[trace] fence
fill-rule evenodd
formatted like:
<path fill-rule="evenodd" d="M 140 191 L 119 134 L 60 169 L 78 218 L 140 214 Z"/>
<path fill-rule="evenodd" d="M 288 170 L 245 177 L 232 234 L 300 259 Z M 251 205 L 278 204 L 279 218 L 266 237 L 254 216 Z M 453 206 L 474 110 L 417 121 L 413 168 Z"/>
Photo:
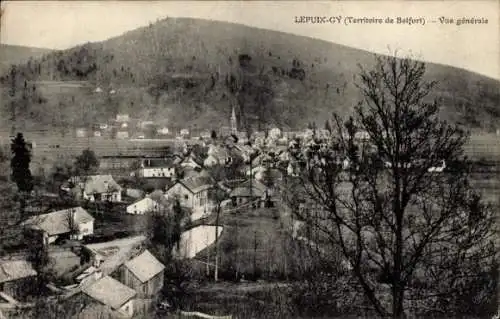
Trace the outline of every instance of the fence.
<path fill-rule="evenodd" d="M 213 319 L 232 319 L 232 317 L 231 315 L 225 316 L 214 316 L 206 314 L 199 312 L 190 312 L 180 311 L 178 314 L 178 318 L 194 318 Z"/>

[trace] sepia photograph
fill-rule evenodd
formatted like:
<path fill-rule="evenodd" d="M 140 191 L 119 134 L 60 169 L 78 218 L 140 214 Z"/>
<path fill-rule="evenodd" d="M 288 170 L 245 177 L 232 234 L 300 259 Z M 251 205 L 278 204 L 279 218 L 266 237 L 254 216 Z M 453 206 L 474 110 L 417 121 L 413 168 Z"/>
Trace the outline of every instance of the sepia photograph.
<path fill-rule="evenodd" d="M 0 319 L 109 319 L 113 318 L 156 319 L 226 319 L 427 318 L 500 319 L 499 267 L 500 163 L 500 1 L 1 1 L 0 43 Z"/>

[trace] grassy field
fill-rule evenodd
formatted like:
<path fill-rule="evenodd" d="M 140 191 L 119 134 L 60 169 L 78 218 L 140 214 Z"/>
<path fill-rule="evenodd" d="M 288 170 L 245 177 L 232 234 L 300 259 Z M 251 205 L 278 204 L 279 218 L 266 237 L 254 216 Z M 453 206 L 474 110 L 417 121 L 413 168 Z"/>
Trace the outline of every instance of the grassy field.
<path fill-rule="evenodd" d="M 286 220 L 287 217 L 282 215 L 283 209 L 277 208 L 258 208 L 254 210 L 235 210 L 223 212 L 220 218 L 220 223 L 225 228 L 219 240 L 220 264 L 219 275 L 223 280 L 256 279 L 262 278 L 269 279 L 286 279 L 297 270 L 298 254 L 302 252 L 298 244 L 291 241 L 289 224 Z M 215 252 L 213 245 L 197 255 L 196 259 L 213 265 Z M 302 259 L 301 264 L 306 262 Z"/>

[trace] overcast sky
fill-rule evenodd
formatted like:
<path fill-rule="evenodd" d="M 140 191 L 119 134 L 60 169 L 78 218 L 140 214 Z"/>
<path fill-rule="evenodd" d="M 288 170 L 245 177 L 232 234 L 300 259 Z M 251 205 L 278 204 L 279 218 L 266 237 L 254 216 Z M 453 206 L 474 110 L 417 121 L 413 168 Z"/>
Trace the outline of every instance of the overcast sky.
<path fill-rule="evenodd" d="M 60 49 L 64 49 L 85 42 L 101 41 L 165 17 L 192 17 L 234 22 L 257 27 L 308 36 L 374 52 L 387 54 L 391 50 L 398 50 L 404 53 L 410 52 L 423 60 L 465 68 L 500 80 L 500 27 L 499 22 L 500 0 L 472 1 L 385 1 L 291 2 L 277 1 L 225 2 L 194 1 L 178 2 L 174 1 L 142 2 L 126 1 L 121 2 L 105 1 L 53 1 L 2 1 L 1 43 Z M 426 18 L 426 25 L 379 25 L 295 24 L 294 17 L 304 15 L 368 17 L 405 17 Z M 441 16 L 452 18 L 487 18 L 488 24 L 464 25 L 431 23 L 432 19 L 437 21 Z"/>

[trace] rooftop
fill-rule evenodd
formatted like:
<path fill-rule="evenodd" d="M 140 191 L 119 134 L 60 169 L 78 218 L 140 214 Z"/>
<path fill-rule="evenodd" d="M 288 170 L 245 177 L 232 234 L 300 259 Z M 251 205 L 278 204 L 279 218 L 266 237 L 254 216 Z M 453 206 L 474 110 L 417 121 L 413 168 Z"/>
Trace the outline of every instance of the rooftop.
<path fill-rule="evenodd" d="M 125 267 L 126 267 L 143 283 L 145 283 L 165 269 L 165 266 L 161 263 L 146 249 L 143 253 L 125 263 Z"/>
<path fill-rule="evenodd" d="M 112 192 L 121 190 L 121 188 L 116 182 L 111 175 L 94 175 L 83 178 L 81 177 L 78 178 L 85 181 L 85 192 L 88 194 L 95 194 Z"/>
<path fill-rule="evenodd" d="M 43 230 L 50 235 L 55 235 L 62 234 L 70 232 L 71 223 L 69 219 L 70 214 L 73 214 L 74 224 L 76 225 L 88 222 L 95 219 L 85 210 L 81 207 L 76 207 L 67 209 L 30 217 L 30 218 L 23 223 L 23 225 L 30 226 L 31 228 Z"/>
<path fill-rule="evenodd" d="M 178 181 L 187 188 L 193 193 L 198 193 L 204 190 L 206 190 L 212 188 L 213 182 L 211 178 L 210 177 L 202 176 L 199 176 L 195 177 L 191 177 Z"/>
<path fill-rule="evenodd" d="M 37 272 L 33 268 L 29 262 L 25 260 L 13 260 L 11 261 L 4 261 L 0 263 L 0 283 L 2 283 L 33 276 L 37 276 Z"/>
<path fill-rule="evenodd" d="M 85 248 L 92 251 L 102 257 L 103 257 L 104 261 L 100 268 L 106 276 L 116 270 L 119 266 L 126 262 L 136 250 L 146 239 L 145 235 L 141 235 L 102 243 L 86 245 Z"/>
<path fill-rule="evenodd" d="M 116 280 L 108 276 L 105 276 L 92 284 L 83 288 L 82 291 L 83 292 L 94 299 L 104 304 L 110 306 L 114 311 L 120 308 L 126 303 L 136 296 L 136 291 L 128 287 Z"/>

